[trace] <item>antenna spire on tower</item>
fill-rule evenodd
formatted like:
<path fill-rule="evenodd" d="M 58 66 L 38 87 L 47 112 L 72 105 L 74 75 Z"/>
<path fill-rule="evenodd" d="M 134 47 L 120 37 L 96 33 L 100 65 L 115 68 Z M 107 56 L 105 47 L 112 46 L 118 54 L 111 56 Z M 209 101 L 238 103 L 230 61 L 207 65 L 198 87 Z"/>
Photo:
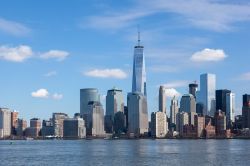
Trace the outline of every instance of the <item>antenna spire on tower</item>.
<path fill-rule="evenodd" d="M 138 24 L 137 28 L 138 32 L 138 46 L 140 46 L 140 28 Z"/>

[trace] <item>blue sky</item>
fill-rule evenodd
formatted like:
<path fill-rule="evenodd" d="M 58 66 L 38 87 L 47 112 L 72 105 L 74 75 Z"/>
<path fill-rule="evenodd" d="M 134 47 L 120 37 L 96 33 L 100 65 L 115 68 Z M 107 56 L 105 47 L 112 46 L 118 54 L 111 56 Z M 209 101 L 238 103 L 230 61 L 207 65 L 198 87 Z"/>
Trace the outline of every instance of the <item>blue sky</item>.
<path fill-rule="evenodd" d="M 189 83 L 199 79 L 199 75 L 206 72 L 215 73 L 217 77 L 217 89 L 227 88 L 236 93 L 237 114 L 241 113 L 241 102 L 242 94 L 250 92 L 250 71 L 249 67 L 250 55 L 250 3 L 246 0 L 235 1 L 231 0 L 178 0 L 174 1 L 168 0 L 130 0 L 126 1 L 98 0 L 77 0 L 73 1 L 59 0 L 55 1 L 45 0 L 36 1 L 30 0 L 2 0 L 0 7 L 0 74 L 1 78 L 0 89 L 0 106 L 18 110 L 21 117 L 28 119 L 35 117 L 48 119 L 53 112 L 64 112 L 72 116 L 75 112 L 79 112 L 79 88 L 95 87 L 99 89 L 101 96 L 105 95 L 107 90 L 114 86 L 123 89 L 125 99 L 127 92 L 131 91 L 132 81 L 131 77 L 132 73 L 133 48 L 137 41 L 137 25 L 140 25 L 141 33 L 141 42 L 145 48 L 149 112 L 157 111 L 158 86 L 164 83 L 168 90 L 168 102 L 173 95 L 187 93 Z"/>

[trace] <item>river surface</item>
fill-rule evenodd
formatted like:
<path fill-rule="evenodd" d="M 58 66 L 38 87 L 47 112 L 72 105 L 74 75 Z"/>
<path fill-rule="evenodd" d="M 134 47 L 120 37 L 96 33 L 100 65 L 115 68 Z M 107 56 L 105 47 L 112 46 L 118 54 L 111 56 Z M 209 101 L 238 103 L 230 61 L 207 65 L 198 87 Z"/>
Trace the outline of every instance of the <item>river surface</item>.
<path fill-rule="evenodd" d="M 147 139 L 149 140 L 42 140 L 20 141 L 0 141 L 0 165 L 6 166 L 11 165 L 15 166 L 24 165 L 22 166 L 30 165 L 34 166 L 47 165 L 55 166 L 54 165 L 70 166 L 72 165 L 95 166 L 100 166 L 104 165 L 111 166 L 121 166 L 125 165 L 140 166 L 170 165 L 179 166 L 222 165 L 231 166 L 250 166 L 250 140 L 153 140 Z"/>

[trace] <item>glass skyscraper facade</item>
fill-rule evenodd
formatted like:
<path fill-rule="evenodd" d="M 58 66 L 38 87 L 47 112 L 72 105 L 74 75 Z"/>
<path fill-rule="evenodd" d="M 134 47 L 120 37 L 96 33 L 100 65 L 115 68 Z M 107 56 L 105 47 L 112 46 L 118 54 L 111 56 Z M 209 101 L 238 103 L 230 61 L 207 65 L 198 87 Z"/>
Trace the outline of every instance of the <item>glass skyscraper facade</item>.
<path fill-rule="evenodd" d="M 202 74 L 200 77 L 200 91 L 197 92 L 197 101 L 203 104 L 204 106 L 204 110 L 203 114 L 205 115 L 214 116 L 215 110 L 215 104 L 216 106 L 215 98 L 216 80 L 216 75 L 212 74 L 211 74 L 205 73 L 207 74 Z"/>
<path fill-rule="evenodd" d="M 146 88 L 146 77 L 145 64 L 145 60 L 143 51 L 144 47 L 140 45 L 140 38 L 138 34 L 138 45 L 134 47 L 134 52 L 133 69 L 132 87 L 132 92 L 141 92 L 145 97 L 147 93 Z"/>
<path fill-rule="evenodd" d="M 107 133 L 111 133 L 113 132 L 114 118 L 116 113 L 119 112 L 124 112 L 124 102 L 122 90 L 116 89 L 118 88 L 114 88 L 110 90 L 108 90 L 106 98 L 106 107 L 105 124 L 105 130 Z"/>
<path fill-rule="evenodd" d="M 88 108 L 88 104 L 90 101 L 94 101 L 99 102 L 100 100 L 100 96 L 97 89 L 95 88 L 88 88 L 84 89 L 80 89 L 80 113 L 83 118 L 85 113 L 86 114 L 87 114 Z"/>

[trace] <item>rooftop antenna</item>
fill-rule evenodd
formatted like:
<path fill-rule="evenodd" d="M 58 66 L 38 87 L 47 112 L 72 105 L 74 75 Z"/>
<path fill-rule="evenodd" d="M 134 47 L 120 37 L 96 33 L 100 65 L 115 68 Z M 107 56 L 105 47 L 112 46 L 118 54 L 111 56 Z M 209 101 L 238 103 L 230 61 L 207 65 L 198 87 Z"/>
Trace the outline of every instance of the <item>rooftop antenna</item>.
<path fill-rule="evenodd" d="M 138 32 L 138 46 L 140 46 L 140 28 L 138 24 L 137 28 Z"/>

